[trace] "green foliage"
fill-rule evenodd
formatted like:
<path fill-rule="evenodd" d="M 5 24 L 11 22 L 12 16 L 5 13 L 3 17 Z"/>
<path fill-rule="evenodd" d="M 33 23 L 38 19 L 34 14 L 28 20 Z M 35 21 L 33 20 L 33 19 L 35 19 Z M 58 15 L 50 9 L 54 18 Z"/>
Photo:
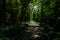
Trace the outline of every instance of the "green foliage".
<path fill-rule="evenodd" d="M 25 30 L 28 25 L 25 24 L 25 22 L 28 22 L 32 20 L 36 21 L 40 23 L 40 25 L 42 27 L 46 30 L 44 30 L 44 33 L 48 33 L 48 35 L 50 37 L 50 40 L 59 40 L 60 39 L 59 35 L 60 36 L 60 32 L 59 31 L 60 30 L 59 26 L 60 26 L 60 1 L 55 1 L 55 0 L 0 0 L 0 28 L 1 30 L 0 30 L 0 38 L 2 38 L 3 40 L 8 40 L 8 36 L 10 36 L 9 33 L 11 33 L 14 34 L 15 36 L 13 36 L 13 39 L 15 37 L 16 38 L 16 37 L 19 33 L 21 33 L 19 36 L 22 36 L 23 35 L 24 37 Z M 32 15 L 32 13 L 34 14 Z M 11 31 L 13 31 L 11 32 Z M 17 31 L 19 31 L 17 32 Z M 17 33 L 15 34 L 15 33 Z M 17 38 L 17 39 L 19 39 Z M 34 8 L 35 7 L 35 8 Z M 22 23 L 23 23 L 23 24 Z M 16 32 L 15 32 L 16 31 Z"/>

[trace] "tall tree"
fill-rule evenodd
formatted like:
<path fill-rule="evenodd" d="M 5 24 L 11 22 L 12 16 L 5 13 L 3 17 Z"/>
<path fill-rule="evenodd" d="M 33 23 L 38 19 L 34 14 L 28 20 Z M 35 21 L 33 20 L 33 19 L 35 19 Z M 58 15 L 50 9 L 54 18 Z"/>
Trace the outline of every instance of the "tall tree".
<path fill-rule="evenodd" d="M 26 15 L 26 10 L 31 0 L 21 0 L 22 8 L 20 16 L 19 20 L 20 18 L 20 23 L 21 25 L 22 21 L 24 21 L 25 13 Z"/>

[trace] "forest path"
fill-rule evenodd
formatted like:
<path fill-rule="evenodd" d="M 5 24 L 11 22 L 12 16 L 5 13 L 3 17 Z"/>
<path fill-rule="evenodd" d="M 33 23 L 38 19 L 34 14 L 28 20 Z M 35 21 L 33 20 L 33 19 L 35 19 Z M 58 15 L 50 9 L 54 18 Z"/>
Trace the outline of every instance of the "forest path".
<path fill-rule="evenodd" d="M 32 22 L 31 20 L 29 24 L 28 22 L 29 28 L 28 26 L 26 32 L 28 33 L 32 33 L 31 36 L 31 38 L 36 38 L 42 36 L 38 34 L 41 34 L 42 32 L 40 31 L 45 30 L 41 27 L 40 27 L 39 23 L 35 21 L 32 20 Z"/>

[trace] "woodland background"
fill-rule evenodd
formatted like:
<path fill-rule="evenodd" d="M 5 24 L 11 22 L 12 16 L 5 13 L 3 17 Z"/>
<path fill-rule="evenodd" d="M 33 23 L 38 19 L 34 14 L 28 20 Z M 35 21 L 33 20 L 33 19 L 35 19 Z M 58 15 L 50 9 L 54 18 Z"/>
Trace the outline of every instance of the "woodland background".
<path fill-rule="evenodd" d="M 22 40 L 23 38 L 23 36 L 25 32 L 25 30 L 27 26 L 27 24 L 23 24 L 21 23 L 28 22 L 29 22 L 31 17 L 33 17 L 29 15 L 32 13 L 33 8 L 31 6 L 33 5 L 33 6 L 37 5 L 39 7 L 35 9 L 34 12 L 33 19 L 38 22 L 39 22 L 41 27 L 44 27 L 46 33 L 48 33 L 50 38 L 49 40 L 60 40 L 60 0 L 0 0 L 0 40 L 8 40 L 8 38 L 11 40 L 11 38 L 14 38 L 12 39 L 17 38 L 14 40 L 18 39 Z M 21 26 L 22 25 L 24 26 Z M 12 34 L 12 37 L 11 36 Z M 19 35 L 19 36 L 18 37 L 18 35 Z M 31 5 L 31 4 L 32 4 L 32 5 Z"/>

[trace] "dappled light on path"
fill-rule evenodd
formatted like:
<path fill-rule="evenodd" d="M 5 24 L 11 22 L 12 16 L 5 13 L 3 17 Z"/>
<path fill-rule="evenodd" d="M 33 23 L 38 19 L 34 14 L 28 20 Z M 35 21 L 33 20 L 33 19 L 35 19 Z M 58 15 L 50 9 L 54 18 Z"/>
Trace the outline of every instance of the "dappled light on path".
<path fill-rule="evenodd" d="M 35 21 L 32 20 L 32 22 L 31 20 L 29 24 L 28 22 L 28 25 L 33 26 L 39 26 L 39 23 Z"/>
<path fill-rule="evenodd" d="M 32 20 L 32 22 L 31 20 L 29 24 L 28 22 L 29 28 L 28 26 L 26 32 L 32 33 L 31 36 L 33 38 L 37 38 L 41 36 L 40 34 L 43 33 L 40 31 L 45 30 L 41 27 L 40 27 L 39 23 L 35 21 Z"/>

